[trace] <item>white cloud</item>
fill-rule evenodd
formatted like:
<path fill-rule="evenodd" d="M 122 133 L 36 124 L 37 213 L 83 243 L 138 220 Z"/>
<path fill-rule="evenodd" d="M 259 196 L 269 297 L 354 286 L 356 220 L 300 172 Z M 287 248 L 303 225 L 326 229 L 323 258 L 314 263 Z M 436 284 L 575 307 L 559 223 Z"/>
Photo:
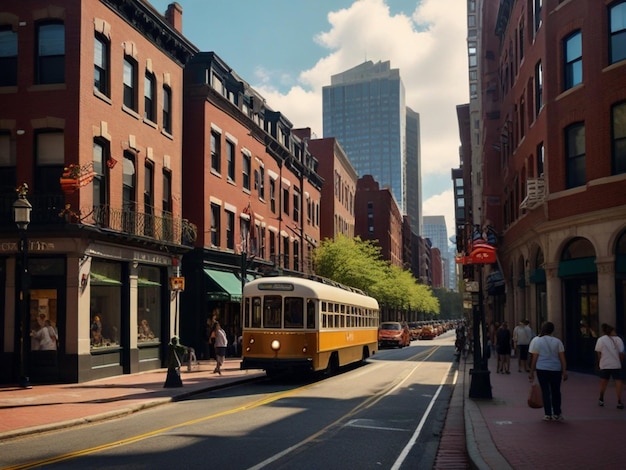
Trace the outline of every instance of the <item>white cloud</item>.
<path fill-rule="evenodd" d="M 261 86 L 254 85 L 264 96 L 271 107 L 284 113 L 296 127 L 310 127 L 317 136 L 322 137 L 322 87 L 330 84 L 331 75 L 342 72 L 367 60 L 378 61 L 390 60 L 392 68 L 399 68 L 406 92 L 406 104 L 420 114 L 421 129 L 422 179 L 434 174 L 449 174 L 451 168 L 458 167 L 459 133 L 455 106 L 468 102 L 466 39 L 466 0 L 424 0 L 418 4 L 411 17 L 404 15 L 392 16 L 385 0 L 357 0 L 349 7 L 328 14 L 329 29 L 318 34 L 314 41 L 328 49 L 328 54 L 317 62 L 311 69 L 302 71 L 296 84 L 285 95 L 267 85 L 271 82 L 261 79 Z M 435 214 L 429 209 L 429 215 L 445 214 L 448 225 L 453 224 L 453 197 L 450 190 L 426 200 L 430 203 L 441 198 L 441 212 Z"/>

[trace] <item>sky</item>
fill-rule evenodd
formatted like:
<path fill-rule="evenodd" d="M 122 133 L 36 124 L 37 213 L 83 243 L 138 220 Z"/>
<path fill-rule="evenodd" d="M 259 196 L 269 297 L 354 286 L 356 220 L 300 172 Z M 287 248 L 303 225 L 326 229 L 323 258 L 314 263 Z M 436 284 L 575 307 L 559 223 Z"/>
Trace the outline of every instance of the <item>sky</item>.
<path fill-rule="evenodd" d="M 420 114 L 423 215 L 445 215 L 449 238 L 454 232 L 454 201 L 450 169 L 460 167 L 459 154 L 460 139 L 455 107 L 469 102 L 467 54 L 466 0 L 231 0 L 227 1 L 203 0 L 176 0 L 183 10 L 183 35 L 203 52 L 213 51 L 243 79 L 264 97 L 271 108 L 284 114 L 296 128 L 309 127 L 318 138 L 331 136 L 322 136 L 322 87 L 330 84 L 331 76 L 349 69 L 368 60 L 375 62 L 389 60 L 391 67 L 399 69 L 406 93 L 406 105 Z M 173 0 L 148 0 L 162 15 Z"/>

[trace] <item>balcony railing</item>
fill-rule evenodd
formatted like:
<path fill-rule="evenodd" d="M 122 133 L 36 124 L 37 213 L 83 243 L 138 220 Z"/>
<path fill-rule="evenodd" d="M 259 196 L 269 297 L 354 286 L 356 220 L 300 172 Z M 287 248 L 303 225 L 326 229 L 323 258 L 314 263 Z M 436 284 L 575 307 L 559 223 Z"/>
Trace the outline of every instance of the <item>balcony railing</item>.
<path fill-rule="evenodd" d="M 197 236 L 197 227 L 185 219 L 173 217 L 170 213 L 164 212 L 157 214 L 155 209 L 150 208 L 150 213 L 139 212 L 134 205 L 121 208 L 113 208 L 108 205 L 104 205 L 78 211 L 66 204 L 65 196 L 53 194 L 29 194 L 27 197 L 32 206 L 31 221 L 30 227 L 42 228 L 70 224 L 80 224 L 89 225 L 158 242 L 169 243 L 188 246 L 193 246 Z M 16 198 L 15 194 L 0 194 L 0 229 L 15 229 L 12 206 Z"/>

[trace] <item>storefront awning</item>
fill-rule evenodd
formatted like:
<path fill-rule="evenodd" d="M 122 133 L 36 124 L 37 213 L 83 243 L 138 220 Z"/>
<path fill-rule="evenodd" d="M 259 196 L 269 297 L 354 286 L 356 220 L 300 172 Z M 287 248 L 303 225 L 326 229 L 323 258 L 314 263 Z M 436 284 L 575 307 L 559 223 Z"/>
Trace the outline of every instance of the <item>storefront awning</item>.
<path fill-rule="evenodd" d="M 110 278 L 104 275 L 92 272 L 90 274 L 91 285 L 106 286 L 118 286 L 123 284 L 120 281 Z"/>
<path fill-rule="evenodd" d="M 241 281 L 234 273 L 230 272 L 214 270 L 208 268 L 203 270 L 208 277 L 212 284 L 214 284 L 217 290 L 209 288 L 207 294 L 211 300 L 228 300 L 236 302 L 240 302 L 242 298 L 242 290 Z"/>
<path fill-rule="evenodd" d="M 162 285 L 158 282 L 154 281 L 144 278 L 138 278 L 138 286 L 141 287 L 159 287 Z"/>

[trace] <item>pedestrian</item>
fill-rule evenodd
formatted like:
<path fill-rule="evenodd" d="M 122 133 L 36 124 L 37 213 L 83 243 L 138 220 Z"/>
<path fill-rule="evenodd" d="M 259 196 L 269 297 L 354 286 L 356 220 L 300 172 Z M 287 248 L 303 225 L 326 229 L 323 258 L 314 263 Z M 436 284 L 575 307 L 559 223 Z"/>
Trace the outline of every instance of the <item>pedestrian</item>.
<path fill-rule="evenodd" d="M 228 342 L 225 331 L 221 327 L 219 322 L 216 321 L 214 324 L 215 350 L 217 364 L 213 373 L 217 373 L 221 376 L 221 368 L 223 364 L 225 359 Z"/>
<path fill-rule="evenodd" d="M 614 380 L 617 397 L 617 409 L 623 409 L 624 407 L 621 398 L 623 378 L 622 375 L 622 365 L 624 358 L 624 344 L 621 338 L 616 335 L 614 328 L 610 325 L 605 323 L 601 325 L 602 336 L 597 340 L 595 348 L 597 359 L 597 367 L 599 371 L 600 381 L 600 394 L 598 402 L 598 406 L 604 406 L 604 395 L 611 376 Z"/>
<path fill-rule="evenodd" d="M 518 361 L 518 372 L 529 372 L 528 361 L 528 347 L 534 335 L 534 333 L 529 325 L 529 320 L 524 319 L 516 326 L 513 332 L 513 340 L 514 346 L 517 351 Z"/>
<path fill-rule="evenodd" d="M 506 322 L 502 322 L 501 326 L 496 333 L 496 348 L 498 359 L 498 373 L 510 374 L 511 337 L 511 333 Z"/>
<path fill-rule="evenodd" d="M 180 369 L 183 358 L 188 348 L 180 344 L 178 336 L 173 336 L 168 346 L 167 367 L 167 373 L 166 380 L 164 384 L 164 388 L 182 387 L 183 385 L 180 373 Z"/>
<path fill-rule="evenodd" d="M 544 410 L 544 421 L 563 421 L 561 405 L 562 400 L 561 391 L 561 381 L 567 381 L 566 361 L 563 343 L 557 338 L 553 336 L 555 325 L 551 322 L 545 322 L 542 326 L 540 334 L 531 340 L 529 347 L 529 351 L 532 355 L 529 377 L 530 382 L 534 382 L 534 372 L 537 371 L 537 378 L 541 387 Z"/>

